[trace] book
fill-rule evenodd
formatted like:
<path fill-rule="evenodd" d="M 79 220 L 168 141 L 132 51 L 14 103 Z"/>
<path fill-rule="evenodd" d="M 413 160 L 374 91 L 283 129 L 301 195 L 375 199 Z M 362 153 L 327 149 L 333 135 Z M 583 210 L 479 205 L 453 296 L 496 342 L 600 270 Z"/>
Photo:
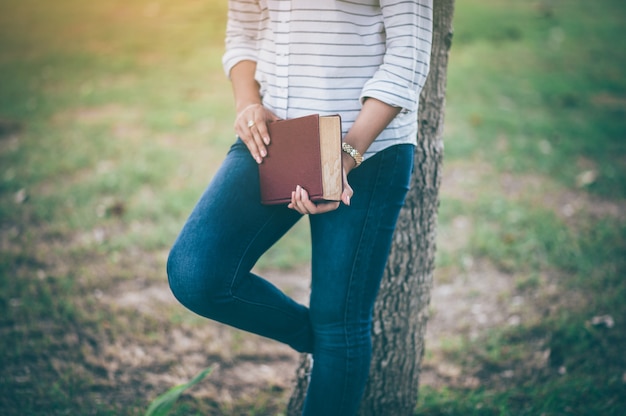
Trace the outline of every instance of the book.
<path fill-rule="evenodd" d="M 323 116 L 314 114 L 306 116 L 272 122 L 268 124 L 270 143 L 267 147 L 267 155 L 259 166 L 259 174 L 262 203 L 268 205 L 290 203 L 292 191 L 299 185 L 306 190 L 312 202 L 328 201 L 340 201 L 343 185 L 341 146 L 341 120 L 339 115 Z"/>

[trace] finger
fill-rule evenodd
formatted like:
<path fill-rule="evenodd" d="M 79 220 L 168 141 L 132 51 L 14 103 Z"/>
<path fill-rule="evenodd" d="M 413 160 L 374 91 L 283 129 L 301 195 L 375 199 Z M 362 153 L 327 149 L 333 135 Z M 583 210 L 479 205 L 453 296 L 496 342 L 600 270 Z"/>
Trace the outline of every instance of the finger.
<path fill-rule="evenodd" d="M 291 201 L 288 205 L 288 207 L 297 211 L 298 209 L 296 198 L 296 191 L 292 191 L 291 194 Z"/>
<path fill-rule="evenodd" d="M 259 164 L 263 162 L 263 158 L 254 138 L 250 132 L 241 131 L 243 132 L 238 132 L 239 137 L 240 137 L 247 147 L 251 155 L 255 160 Z"/>
<path fill-rule="evenodd" d="M 262 158 L 267 155 L 267 150 L 266 146 L 269 145 L 270 139 L 269 131 L 267 127 L 268 122 L 280 120 L 278 116 L 260 104 L 252 104 L 245 108 L 238 114 L 235 125 L 236 131 L 249 148 L 258 163 L 262 163 Z"/>
<path fill-rule="evenodd" d="M 347 176 L 344 171 L 343 179 L 343 183 L 344 187 L 341 197 L 342 202 L 346 205 L 349 206 L 351 202 L 351 199 L 354 193 L 353 189 L 352 189 L 347 180 Z"/>
<path fill-rule="evenodd" d="M 303 189 L 299 185 L 296 186 L 296 190 L 292 192 L 292 198 L 291 202 L 288 207 L 295 210 L 301 214 L 306 215 L 310 213 L 303 201 L 303 195 L 302 193 Z"/>
<path fill-rule="evenodd" d="M 344 191 L 341 196 L 341 199 L 342 201 L 346 206 L 350 206 L 350 200 L 351 198 L 349 194 L 344 190 Z"/>
<path fill-rule="evenodd" d="M 319 212 L 318 210 L 318 206 L 313 202 L 309 199 L 309 196 L 307 191 L 303 188 L 301 188 L 301 203 L 305 210 L 311 214 L 314 214 Z"/>
<path fill-rule="evenodd" d="M 270 139 L 267 127 L 268 120 L 273 120 L 276 116 L 260 104 L 249 106 L 248 111 L 243 114 L 242 120 L 249 131 L 255 143 L 261 157 L 265 157 L 267 155 L 267 151 L 266 147 L 269 143 Z"/>
<path fill-rule="evenodd" d="M 353 192 L 352 188 L 348 185 L 346 184 L 343 191 L 341 196 L 341 200 L 345 205 L 350 206 L 352 195 L 353 197 Z"/>
<path fill-rule="evenodd" d="M 295 209 L 295 191 L 292 191 L 291 194 L 291 201 L 288 205 L 287 207 L 291 209 Z"/>
<path fill-rule="evenodd" d="M 266 156 L 267 152 L 263 139 L 259 133 L 259 128 L 261 127 L 265 128 L 265 120 L 263 116 L 263 111 L 257 111 L 255 106 L 250 109 L 241 119 L 240 123 L 245 123 L 245 128 L 249 134 L 256 150 L 258 156 L 262 158 Z M 259 164 L 259 159 L 255 158 Z"/>
<path fill-rule="evenodd" d="M 301 186 L 297 186 L 296 191 L 292 191 L 291 196 L 291 201 L 288 205 L 288 208 L 295 210 L 303 215 L 310 215 L 326 213 L 336 209 L 339 207 L 339 202 L 332 202 L 314 203 L 309 199 L 308 194 Z"/>
<path fill-rule="evenodd" d="M 253 119 L 247 119 L 245 114 L 241 114 L 236 121 L 235 130 L 238 135 L 246 145 L 252 156 L 258 164 L 262 163 L 263 158 L 267 153 L 265 147 L 259 137 L 255 138 L 255 130 L 254 128 L 256 124 Z M 252 117 L 253 112 L 248 110 L 248 114 Z"/>
<path fill-rule="evenodd" d="M 265 113 L 265 117 L 266 123 L 257 126 L 259 130 L 259 134 L 260 134 L 265 145 L 269 145 L 271 138 L 269 131 L 267 127 L 267 123 L 280 120 L 278 116 L 269 110 L 264 108 Z"/>
<path fill-rule="evenodd" d="M 263 158 L 267 156 L 267 152 L 265 140 L 263 136 L 260 132 L 261 128 L 266 129 L 265 122 L 261 121 L 257 122 L 251 119 L 247 124 L 247 126 L 258 151 L 259 155 Z"/>
<path fill-rule="evenodd" d="M 311 212 L 307 206 L 306 201 L 308 201 L 308 195 L 304 189 L 299 185 L 297 185 L 295 193 L 295 204 L 296 210 L 304 215 L 308 214 Z"/>
<path fill-rule="evenodd" d="M 267 124 L 264 122 L 260 124 L 255 124 L 254 128 L 264 146 L 264 147 L 270 144 L 270 136 L 267 128 Z"/>
<path fill-rule="evenodd" d="M 337 209 L 339 206 L 339 202 L 329 202 L 315 203 L 310 201 L 308 193 L 305 189 L 301 188 L 301 199 L 300 201 L 301 205 L 308 214 L 320 214 L 328 212 Z"/>

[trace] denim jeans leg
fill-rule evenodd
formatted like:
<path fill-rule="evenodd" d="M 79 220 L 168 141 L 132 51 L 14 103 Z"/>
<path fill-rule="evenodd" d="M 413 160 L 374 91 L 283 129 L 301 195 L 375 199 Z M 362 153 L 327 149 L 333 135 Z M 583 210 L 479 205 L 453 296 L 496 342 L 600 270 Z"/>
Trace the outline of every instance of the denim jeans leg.
<path fill-rule="evenodd" d="M 305 402 L 304 415 L 346 416 L 356 414 L 369 372 L 371 353 L 371 324 L 373 307 L 385 266 L 398 216 L 408 190 L 413 161 L 414 149 L 412 145 L 396 145 L 376 154 L 351 173 L 348 179 L 355 192 L 350 206 L 341 205 L 337 210 L 326 214 L 310 217 L 313 252 L 312 263 L 312 289 L 310 305 L 310 316 L 314 333 L 314 363 L 309 388 Z"/>
<path fill-rule="evenodd" d="M 172 292 L 184 306 L 202 316 L 248 331 L 283 342 L 302 352 L 312 352 L 312 335 L 308 309 L 294 301 L 269 282 L 250 272 L 259 257 L 301 218 L 300 214 L 283 206 L 261 206 L 258 179 L 258 168 L 244 144 L 238 140 L 231 148 L 225 160 L 198 202 L 173 246 L 168 259 L 168 278 Z"/>

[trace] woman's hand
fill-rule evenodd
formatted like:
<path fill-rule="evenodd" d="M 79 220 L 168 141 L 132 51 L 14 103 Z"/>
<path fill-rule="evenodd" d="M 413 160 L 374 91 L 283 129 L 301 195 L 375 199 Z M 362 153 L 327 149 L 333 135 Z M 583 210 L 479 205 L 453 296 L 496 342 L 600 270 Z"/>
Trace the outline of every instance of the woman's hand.
<path fill-rule="evenodd" d="M 268 122 L 280 119 L 260 103 L 255 103 L 247 106 L 237 114 L 234 127 L 236 133 L 246 145 L 256 162 L 260 164 L 267 153 L 266 146 L 270 144 L 270 139 L 267 127 Z"/>
<path fill-rule="evenodd" d="M 289 203 L 288 208 L 291 208 L 304 215 L 309 214 L 322 214 L 337 209 L 341 202 L 334 201 L 315 203 L 310 200 L 307 191 L 298 185 L 295 191 L 292 191 L 291 199 L 291 203 Z M 353 191 L 347 180 L 347 172 L 345 168 L 343 170 L 343 182 L 344 188 L 341 197 L 341 201 L 346 205 L 350 206 L 350 200 L 353 195 Z"/>

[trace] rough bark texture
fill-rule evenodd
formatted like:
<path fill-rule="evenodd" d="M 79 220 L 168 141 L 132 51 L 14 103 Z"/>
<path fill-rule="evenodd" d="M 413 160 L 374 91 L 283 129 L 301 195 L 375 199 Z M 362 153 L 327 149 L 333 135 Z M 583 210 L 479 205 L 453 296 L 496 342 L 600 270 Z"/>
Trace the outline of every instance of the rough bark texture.
<path fill-rule="evenodd" d="M 452 19 L 455 0 L 434 0 L 433 40 L 430 73 L 420 98 L 419 131 L 412 185 L 399 218 L 389 259 L 374 311 L 373 344 L 373 355 L 369 382 L 358 414 L 365 416 L 391 416 L 412 415 L 416 405 L 421 361 L 424 351 L 424 341 L 434 266 L 437 213 L 439 203 L 438 194 L 441 178 L 443 147 L 442 137 L 448 57 L 452 36 Z M 308 361 L 304 355 L 297 377 L 297 383 L 288 408 L 288 416 L 300 415 L 308 380 L 303 376 L 307 371 Z"/>
<path fill-rule="evenodd" d="M 289 401 L 287 409 L 287 416 L 298 416 L 302 414 L 306 392 L 308 385 L 308 376 L 311 370 L 310 361 L 307 354 L 301 354 L 300 363 L 296 373 L 294 389 Z"/>

